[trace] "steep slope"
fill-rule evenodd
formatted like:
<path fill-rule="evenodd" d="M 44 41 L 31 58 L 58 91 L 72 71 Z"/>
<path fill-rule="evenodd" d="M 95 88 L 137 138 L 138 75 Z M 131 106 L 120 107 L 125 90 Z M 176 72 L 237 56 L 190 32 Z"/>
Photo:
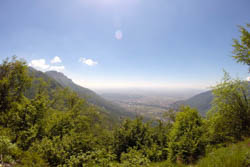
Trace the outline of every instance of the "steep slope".
<path fill-rule="evenodd" d="M 52 78 L 46 75 L 46 74 L 31 67 L 29 67 L 28 70 L 29 75 L 32 77 L 32 83 L 30 88 L 26 91 L 25 95 L 30 98 L 34 98 L 34 97 L 37 92 L 39 86 L 41 82 L 40 78 L 41 79 L 46 82 L 48 87 L 47 88 L 49 93 L 52 91 L 50 90 L 54 90 L 58 88 L 63 88 L 63 86 L 55 80 Z"/>
<path fill-rule="evenodd" d="M 49 71 L 45 73 L 45 74 L 50 77 L 57 81 L 57 82 L 65 88 L 67 87 L 71 89 L 77 93 L 80 97 L 84 98 L 90 103 L 98 106 L 104 110 L 108 112 L 112 115 L 118 117 L 124 116 L 127 117 L 134 117 L 134 115 L 133 114 L 126 111 L 127 110 L 123 108 L 106 100 L 100 96 L 95 93 L 95 92 L 91 90 L 80 86 L 76 84 L 62 73 L 54 71 Z"/>
<path fill-rule="evenodd" d="M 205 116 L 207 111 L 211 108 L 211 103 L 213 99 L 212 91 L 208 91 L 201 93 L 190 98 L 186 100 L 176 102 L 169 106 L 172 108 L 177 108 L 181 105 L 188 105 L 193 108 L 197 108 L 201 115 Z"/>

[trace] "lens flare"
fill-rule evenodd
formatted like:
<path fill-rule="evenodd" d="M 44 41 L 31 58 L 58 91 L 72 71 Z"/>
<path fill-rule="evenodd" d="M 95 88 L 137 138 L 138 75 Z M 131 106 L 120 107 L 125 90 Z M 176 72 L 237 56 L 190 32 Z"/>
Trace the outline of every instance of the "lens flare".
<path fill-rule="evenodd" d="M 115 37 L 117 40 L 121 40 L 123 38 L 123 34 L 121 30 L 117 30 L 115 33 Z"/>

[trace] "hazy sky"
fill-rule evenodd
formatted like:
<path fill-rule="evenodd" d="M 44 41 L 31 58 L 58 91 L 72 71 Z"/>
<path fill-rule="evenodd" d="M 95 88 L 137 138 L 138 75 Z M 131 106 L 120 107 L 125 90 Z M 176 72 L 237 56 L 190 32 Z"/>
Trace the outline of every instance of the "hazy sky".
<path fill-rule="evenodd" d="M 204 88 L 220 80 L 223 74 L 223 68 L 233 76 L 237 76 L 245 79 L 249 76 L 247 67 L 236 63 L 232 58 L 232 39 L 239 36 L 237 25 L 244 25 L 250 22 L 250 0 L 0 0 L 0 60 L 15 55 L 26 60 L 28 64 L 42 71 L 53 70 L 61 71 L 78 83 L 88 88 L 112 87 L 116 88 L 127 87 L 160 88 L 164 87 L 173 88 Z"/>

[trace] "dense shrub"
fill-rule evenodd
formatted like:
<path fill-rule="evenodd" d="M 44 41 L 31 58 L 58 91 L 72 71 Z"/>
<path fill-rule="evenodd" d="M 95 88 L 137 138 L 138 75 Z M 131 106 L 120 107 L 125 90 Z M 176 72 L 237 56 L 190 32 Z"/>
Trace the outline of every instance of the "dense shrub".
<path fill-rule="evenodd" d="M 170 134 L 169 151 L 169 159 L 173 162 L 187 163 L 191 163 L 195 162 L 198 158 L 198 157 L 202 155 L 204 151 L 204 143 L 202 139 L 203 132 L 202 125 L 202 119 L 201 117 L 195 109 L 191 109 L 190 107 L 183 107 L 179 113 L 177 114 L 175 124 L 174 122 L 172 130 Z"/>
<path fill-rule="evenodd" d="M 127 153 L 122 153 L 121 158 L 121 166 L 124 167 L 136 167 L 141 166 L 145 167 L 150 165 L 149 164 L 150 160 L 144 155 L 139 151 L 138 151 L 135 149 L 130 148 Z"/>
<path fill-rule="evenodd" d="M 144 124 L 141 118 L 138 118 L 133 121 L 131 120 L 125 120 L 121 126 L 121 127 L 116 129 L 114 133 L 114 143 L 113 145 L 115 154 L 117 155 L 118 160 L 119 160 L 122 153 L 126 153 L 127 152 L 129 148 L 136 148 L 139 150 L 145 147 L 145 146 L 150 147 L 152 144 L 153 143 L 150 131 L 150 127 L 149 124 Z"/>
<path fill-rule="evenodd" d="M 12 163 L 14 162 L 14 158 L 17 154 L 18 153 L 18 149 L 16 145 L 12 143 L 11 142 L 9 138 L 5 136 L 0 136 L 0 164 L 7 163 Z"/>
<path fill-rule="evenodd" d="M 21 157 L 19 161 L 21 161 L 15 166 L 20 167 L 47 167 L 48 165 L 49 164 L 45 162 L 45 161 L 40 155 L 35 152 L 26 152 L 22 153 Z"/>
<path fill-rule="evenodd" d="M 89 151 L 85 153 L 79 153 L 78 155 L 74 155 L 70 157 L 71 158 L 67 160 L 65 165 L 60 165 L 62 166 L 75 167 L 82 167 L 80 166 L 89 167 L 97 166 L 100 167 L 111 167 L 112 165 L 112 161 L 114 161 L 115 157 L 115 155 L 109 152 L 104 149 L 100 149 L 102 150 Z"/>

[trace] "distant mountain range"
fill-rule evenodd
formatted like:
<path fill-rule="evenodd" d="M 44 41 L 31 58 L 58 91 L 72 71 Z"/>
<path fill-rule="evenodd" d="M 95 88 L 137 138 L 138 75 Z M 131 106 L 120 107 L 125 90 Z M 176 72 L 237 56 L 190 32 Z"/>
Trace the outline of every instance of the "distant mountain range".
<path fill-rule="evenodd" d="M 113 117 L 117 118 L 122 117 L 135 117 L 136 113 L 130 112 L 124 107 L 105 99 L 93 91 L 87 88 L 85 88 L 76 84 L 70 79 L 62 73 L 54 71 L 49 71 L 44 73 L 40 71 L 38 71 L 30 67 L 29 70 L 30 75 L 35 78 L 42 78 L 45 82 L 49 83 L 48 89 L 50 90 L 54 90 L 59 87 L 60 88 L 69 88 L 74 91 L 81 97 L 87 100 L 87 102 L 94 105 L 99 107 L 104 113 L 108 114 Z M 207 111 L 211 108 L 211 103 L 213 99 L 213 96 L 211 91 L 207 91 L 194 96 L 186 100 L 184 100 L 178 101 L 169 105 L 171 109 L 172 108 L 177 109 L 179 106 L 184 105 L 189 105 L 190 107 L 197 108 L 202 115 L 205 116 Z M 33 97 L 35 93 L 32 89 L 36 89 L 33 87 L 28 93 L 27 92 L 28 96 Z M 38 82 L 36 79 L 34 82 Z M 32 84 L 35 85 L 37 84 Z"/>
<path fill-rule="evenodd" d="M 187 105 L 193 108 L 197 108 L 201 115 L 205 116 L 207 112 L 211 107 L 211 103 L 213 99 L 213 96 L 212 91 L 207 91 L 202 93 L 201 93 L 190 98 L 186 100 L 178 101 L 170 105 L 170 108 L 178 109 L 177 108 L 182 105 Z"/>
<path fill-rule="evenodd" d="M 118 118 L 121 117 L 134 117 L 134 115 L 118 105 L 106 100 L 91 90 L 80 86 L 76 84 L 62 73 L 54 71 L 49 71 L 44 73 L 40 71 L 38 71 L 30 67 L 29 70 L 30 75 L 35 78 L 42 78 L 45 82 L 49 83 L 48 89 L 56 89 L 57 87 L 64 88 L 69 88 L 75 92 L 79 95 L 79 97 L 86 99 L 88 103 L 92 104 L 98 107 L 104 112 L 109 114 L 110 116 Z M 35 88 L 31 88 L 27 94 L 32 97 L 34 93 L 35 92 L 31 90 Z M 33 81 L 36 82 L 38 81 Z M 32 84 L 35 85 L 37 84 Z"/>

